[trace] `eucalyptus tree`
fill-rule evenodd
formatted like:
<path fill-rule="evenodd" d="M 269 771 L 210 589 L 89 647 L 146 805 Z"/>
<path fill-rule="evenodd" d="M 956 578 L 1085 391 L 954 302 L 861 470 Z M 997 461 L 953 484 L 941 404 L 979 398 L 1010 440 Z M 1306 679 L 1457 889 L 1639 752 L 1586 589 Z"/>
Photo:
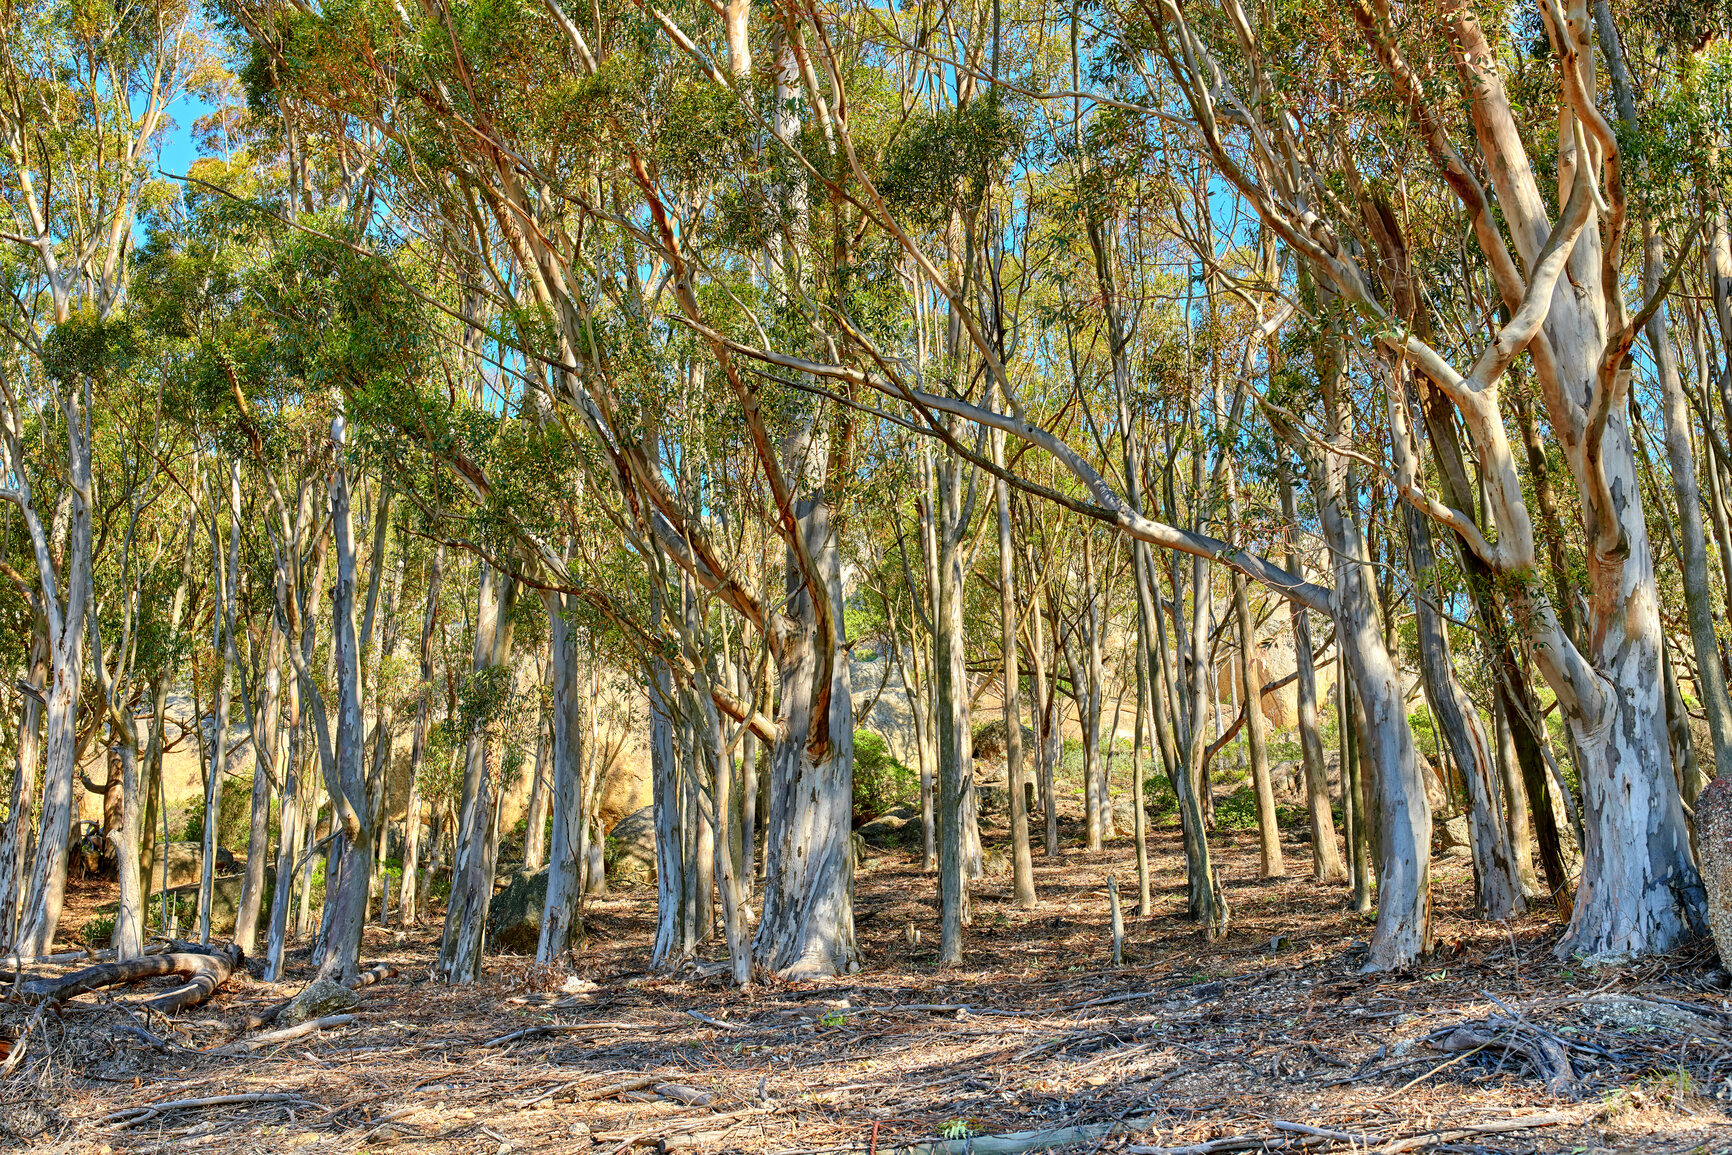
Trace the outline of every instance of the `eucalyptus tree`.
<path fill-rule="evenodd" d="M 1217 170 L 1344 305 L 1343 334 L 1393 371 L 1418 373 L 1456 408 L 1481 464 L 1493 541 L 1467 512 L 1406 483 L 1402 496 L 1457 534 L 1507 589 L 1537 667 L 1555 694 L 1575 745 L 1583 784 L 1585 835 L 1581 887 L 1560 953 L 1599 956 L 1667 950 L 1700 921 L 1701 893 L 1663 735 L 1658 617 L 1648 532 L 1626 412 L 1633 344 L 1660 298 L 1657 294 L 1631 310 L 1623 274 L 1629 213 L 1620 142 L 1596 102 L 1594 26 L 1585 0 L 1537 7 L 1550 52 L 1548 100 L 1556 111 L 1556 197 L 1543 193 L 1523 131 L 1524 108 L 1512 99 L 1497 59 L 1504 31 L 1486 26 L 1465 4 L 1445 3 L 1441 25 L 1415 21 L 1382 4 L 1357 4 L 1349 13 L 1378 71 L 1366 90 L 1394 100 L 1407 122 L 1362 120 L 1358 148 L 1315 151 L 1350 90 L 1290 85 L 1267 70 L 1274 32 L 1228 0 L 1218 32 L 1163 2 L 1151 24 L 1140 13 L 1126 25 L 1149 29 Z M 1454 198 L 1470 220 L 1478 252 L 1472 273 L 1489 277 L 1507 314 L 1487 341 L 1423 336 L 1415 315 L 1399 314 L 1389 282 L 1396 269 L 1356 258 L 1342 239 L 1396 226 L 1403 248 L 1426 240 L 1394 219 L 1374 220 L 1371 180 L 1382 175 L 1371 145 L 1384 139 L 1414 146 L 1437 174 L 1436 196 Z M 1499 386 L 1524 351 L 1577 490 L 1587 533 L 1587 619 L 1582 638 L 1571 637 L 1538 575 L 1534 519 L 1506 430 Z M 1323 175 L 1287 163 L 1308 150 L 1348 185 L 1346 203 L 1323 192 Z M 1452 59 L 1459 86 L 1430 80 L 1429 60 Z M 1405 421 L 1402 390 L 1386 390 L 1392 427 Z M 1247 102 L 1257 108 L 1239 130 L 1226 114 Z M 1466 102 L 1467 124 L 1452 115 L 1456 98 Z M 1466 134 L 1478 155 L 1470 160 L 1457 135 Z"/>

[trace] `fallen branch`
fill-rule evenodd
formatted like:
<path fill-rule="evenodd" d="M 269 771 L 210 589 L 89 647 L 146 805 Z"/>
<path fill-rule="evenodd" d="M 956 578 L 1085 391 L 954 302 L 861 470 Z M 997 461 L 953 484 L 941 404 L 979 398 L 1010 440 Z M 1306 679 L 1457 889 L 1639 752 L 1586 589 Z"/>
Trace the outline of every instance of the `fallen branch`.
<path fill-rule="evenodd" d="M 196 1006 L 208 1000 L 227 978 L 244 963 L 244 954 L 237 945 L 231 944 L 208 953 L 171 953 L 91 966 L 61 977 L 35 980 L 20 987 L 17 994 L 23 1001 L 61 1003 L 82 994 L 171 974 L 184 976 L 189 980 L 180 986 L 133 1005 L 169 1014 Z"/>
<path fill-rule="evenodd" d="M 206 1052 L 213 1055 L 224 1056 L 246 1053 L 258 1049 L 350 1023 L 360 1017 L 353 1013 L 344 1013 L 308 1020 L 294 1026 L 233 1042 Z"/>
<path fill-rule="evenodd" d="M 1120 1135 L 1146 1131 L 1157 1125 L 1154 1116 L 1133 1119 L 1104 1123 L 1008 1133 L 1001 1135 L 976 1135 L 954 1139 L 933 1139 L 892 1148 L 878 1148 L 881 1155 L 1007 1155 L 1100 1140 Z M 1160 1148 L 1143 1148 L 1131 1146 L 1128 1151 L 1165 1151 Z"/>
<path fill-rule="evenodd" d="M 104 1115 L 100 1122 L 116 1124 L 117 1129 L 123 1129 L 158 1117 L 170 1111 L 194 1109 L 216 1106 L 286 1102 L 306 1102 L 300 1096 L 289 1093 L 257 1092 L 170 1101 L 123 1109 Z"/>
<path fill-rule="evenodd" d="M 1571 1112 L 1529 1116 L 1464 1126 L 1446 1130 L 1436 1130 L 1396 1141 L 1374 1149 L 1373 1155 L 1396 1155 L 1434 1144 L 1449 1143 L 1479 1135 L 1504 1133 L 1559 1125 L 1584 1123 L 1600 1114 L 1597 1110 L 1582 1114 Z"/>

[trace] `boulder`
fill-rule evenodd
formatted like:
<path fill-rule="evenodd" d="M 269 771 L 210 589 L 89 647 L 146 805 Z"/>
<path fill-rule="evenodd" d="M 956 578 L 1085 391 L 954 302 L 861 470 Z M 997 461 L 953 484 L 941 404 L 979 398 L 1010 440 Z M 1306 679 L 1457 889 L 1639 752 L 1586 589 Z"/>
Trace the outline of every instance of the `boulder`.
<path fill-rule="evenodd" d="M 490 898 L 488 914 L 489 942 L 492 951 L 534 955 L 539 945 L 548 883 L 548 867 L 533 873 L 518 870 L 511 875 L 505 888 Z"/>
<path fill-rule="evenodd" d="M 626 884 L 654 880 L 656 867 L 656 838 L 654 806 L 645 806 L 617 822 L 609 832 L 605 854 L 609 882 Z"/>
<path fill-rule="evenodd" d="M 1699 794 L 1695 804 L 1698 855 L 1707 898 L 1709 927 L 1718 950 L 1722 967 L 1732 971 L 1732 778 L 1721 777 L 1714 780 Z"/>
<path fill-rule="evenodd" d="M 330 979 L 316 978 L 291 999 L 277 1017 L 276 1024 L 281 1027 L 288 1027 L 351 1008 L 359 1004 L 361 999 L 355 992 Z"/>
<path fill-rule="evenodd" d="M 244 876 L 243 872 L 213 875 L 211 915 L 211 929 L 213 934 L 230 935 L 235 927 Z M 170 888 L 171 901 L 184 911 L 197 912 L 199 881 L 196 874 L 191 885 Z M 274 891 L 275 867 L 267 865 L 260 901 L 259 927 L 268 925 L 269 910 Z M 187 925 L 197 927 L 196 913 L 192 913 Z M 149 894 L 160 894 L 160 889 L 153 889 Z M 245 860 L 240 860 L 240 866 L 244 867 Z"/>
<path fill-rule="evenodd" d="M 626 752 L 608 768 L 598 788 L 596 807 L 604 826 L 609 829 L 653 803 L 650 763 L 647 757 Z"/>
<path fill-rule="evenodd" d="M 1434 825 L 1439 851 L 1443 856 L 1463 858 L 1471 857 L 1472 851 L 1469 819 L 1464 815 L 1457 815 Z"/>
<path fill-rule="evenodd" d="M 1008 735 L 1008 729 L 1002 716 L 975 727 L 972 740 L 972 756 L 978 762 L 997 762 L 1005 759 Z M 1022 744 L 1025 762 L 1031 762 L 1037 739 L 1033 731 L 1025 725 L 1022 729 Z"/>
<path fill-rule="evenodd" d="M 202 845 L 196 842 L 177 842 L 160 844 L 152 870 L 152 877 L 147 889 L 156 893 L 164 887 L 164 872 L 167 871 L 167 885 L 170 889 L 199 884 L 202 867 Z"/>
<path fill-rule="evenodd" d="M 906 806 L 899 806 L 861 825 L 856 832 L 866 843 L 876 846 L 885 846 L 899 843 L 907 837 L 906 831 L 910 824 L 918 822 L 920 815 L 917 809 Z"/>

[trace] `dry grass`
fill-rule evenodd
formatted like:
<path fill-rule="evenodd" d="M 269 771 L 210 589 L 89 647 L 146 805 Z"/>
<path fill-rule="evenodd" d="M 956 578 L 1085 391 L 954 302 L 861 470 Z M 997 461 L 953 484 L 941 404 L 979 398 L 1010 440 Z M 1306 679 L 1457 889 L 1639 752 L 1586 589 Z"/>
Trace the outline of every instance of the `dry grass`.
<path fill-rule="evenodd" d="M 1361 977 L 1353 964 L 1370 927 L 1344 909 L 1342 890 L 1310 882 L 1308 848 L 1288 843 L 1288 878 L 1259 882 L 1253 834 L 1215 842 L 1234 922 L 1223 941 L 1205 945 L 1182 915 L 1182 860 L 1171 830 L 1153 837 L 1153 916 L 1129 918 L 1126 966 L 1111 968 L 1104 885 L 1110 873 L 1135 905 L 1134 859 L 1128 839 L 1102 853 L 1036 857 L 1039 908 L 1014 910 L 1003 876 L 977 887 L 965 970 L 936 969 L 934 881 L 904 852 L 873 852 L 858 881 L 857 918 L 866 965 L 860 973 L 827 983 L 727 989 L 718 977 L 646 975 L 654 892 L 638 888 L 592 903 L 587 944 L 573 975 L 544 973 L 524 958 L 491 956 L 482 983 L 451 990 L 428 979 L 438 927 L 368 932 L 364 957 L 395 962 L 402 977 L 368 989 L 356 1023 L 234 1058 L 198 1054 L 232 1037 L 245 1015 L 294 992 L 307 975 L 301 958 L 283 985 L 235 979 L 204 1009 L 148 1026 L 170 1043 L 166 1054 L 115 1028 L 132 1020 L 106 999 L 86 997 L 41 1020 L 30 1057 L 0 1089 L 2 1141 L 48 1151 L 360 1151 L 389 1146 L 436 1153 L 562 1150 L 877 1151 L 948 1132 L 986 1134 L 1141 1119 L 1137 1135 L 1093 1139 L 1072 1149 L 1083 1152 L 1184 1145 L 1232 1135 L 1279 1141 L 1276 1120 L 1389 1139 L 1532 1112 L 1566 1112 L 1569 1124 L 1451 1141 L 1429 1149 L 1456 1151 L 1732 1151 L 1732 1054 L 1725 1041 L 1658 1035 L 1612 1039 L 1605 1058 L 1578 1051 L 1578 1099 L 1555 1099 L 1521 1060 L 1499 1051 L 1441 1054 L 1423 1043 L 1434 1029 L 1512 1011 L 1538 1027 L 1603 1047 L 1576 1012 L 1586 993 L 1608 989 L 1658 994 L 1725 1011 L 1711 948 L 1633 967 L 1586 970 L 1561 964 L 1549 953 L 1561 926 L 1541 914 L 1507 926 L 1472 921 L 1467 864 L 1440 859 L 1434 889 L 1439 952 L 1418 974 Z M 291 1098 L 174 1110 L 130 1122 L 111 1113 L 170 1101 L 240 1094 Z M 653 1089 L 667 1082 L 704 1093 L 709 1102 L 689 1105 Z M 486 1047 L 487 1041 L 537 1024 L 564 1031 Z M 67 922 L 104 895 L 88 886 L 77 891 Z M 906 1009 L 909 1004 L 965 1004 L 965 1012 Z M 15 1030 L 28 1012 L 11 1005 L 0 1010 Z M 908 944 L 909 923 L 926 932 L 919 947 Z M 1314 1140 L 1313 1152 L 1348 1147 Z"/>

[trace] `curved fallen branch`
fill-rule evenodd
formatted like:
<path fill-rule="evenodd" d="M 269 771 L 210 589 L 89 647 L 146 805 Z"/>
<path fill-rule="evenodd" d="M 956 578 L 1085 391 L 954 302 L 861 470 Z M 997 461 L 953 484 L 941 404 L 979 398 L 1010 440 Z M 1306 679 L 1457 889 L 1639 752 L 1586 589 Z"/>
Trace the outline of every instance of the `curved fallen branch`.
<path fill-rule="evenodd" d="M 39 979 L 22 985 L 16 994 L 25 1002 L 62 1002 L 91 991 L 130 984 L 154 977 L 179 974 L 188 980 L 184 984 L 134 1005 L 169 1015 L 206 1002 L 229 976 L 244 963 L 245 955 L 237 945 L 231 944 L 207 953 L 178 952 L 96 965 L 59 977 Z"/>

